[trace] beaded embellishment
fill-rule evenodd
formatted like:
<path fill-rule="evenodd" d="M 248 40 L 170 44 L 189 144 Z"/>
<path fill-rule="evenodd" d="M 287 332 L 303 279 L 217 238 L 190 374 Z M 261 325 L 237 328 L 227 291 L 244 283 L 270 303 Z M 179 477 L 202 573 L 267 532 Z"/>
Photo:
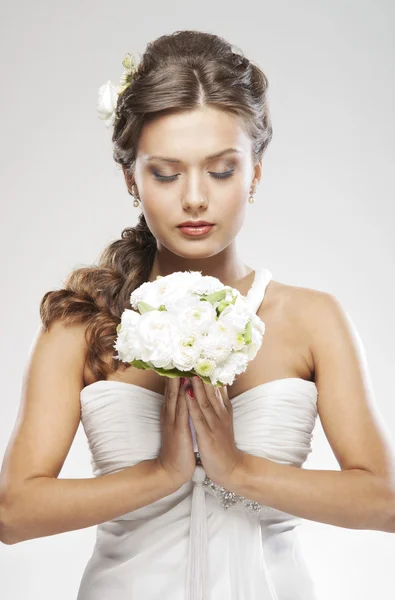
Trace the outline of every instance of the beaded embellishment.
<path fill-rule="evenodd" d="M 257 502 L 248 500 L 248 499 L 233 492 L 229 491 L 215 483 L 210 478 L 206 477 L 202 485 L 207 489 L 207 491 L 219 499 L 221 506 L 226 510 L 233 507 L 238 506 L 253 512 L 261 511 L 264 508 L 270 508 Z"/>
<path fill-rule="evenodd" d="M 235 507 L 240 507 L 250 512 L 257 513 L 262 511 L 267 512 L 278 512 L 273 507 L 267 506 L 256 501 L 253 501 L 228 490 L 221 486 L 215 483 L 206 475 L 203 484 L 204 488 L 212 495 L 216 497 L 224 510 Z M 196 460 L 196 464 L 202 466 L 202 464 L 199 453 L 195 451 Z"/>

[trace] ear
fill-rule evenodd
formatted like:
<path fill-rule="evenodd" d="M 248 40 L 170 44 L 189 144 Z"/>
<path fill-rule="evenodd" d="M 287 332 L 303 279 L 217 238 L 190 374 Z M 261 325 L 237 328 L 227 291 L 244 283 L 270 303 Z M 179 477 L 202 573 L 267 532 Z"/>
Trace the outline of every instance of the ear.
<path fill-rule="evenodd" d="M 252 184 L 252 188 L 256 188 L 259 183 L 261 179 L 262 173 L 262 158 L 255 164 L 254 169 L 254 174 Z"/>
<path fill-rule="evenodd" d="M 133 176 L 129 175 L 131 174 L 127 172 L 126 168 L 122 165 L 122 168 L 126 184 L 129 190 L 133 189 L 132 188 L 132 185 L 134 185 L 134 180 Z"/>

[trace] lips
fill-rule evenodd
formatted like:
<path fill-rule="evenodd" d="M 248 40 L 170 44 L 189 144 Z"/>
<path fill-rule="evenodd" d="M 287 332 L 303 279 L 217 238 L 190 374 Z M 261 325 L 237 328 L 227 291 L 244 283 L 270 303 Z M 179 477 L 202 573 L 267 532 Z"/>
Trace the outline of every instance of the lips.
<path fill-rule="evenodd" d="M 205 224 L 207 225 L 195 226 L 179 226 L 180 231 L 186 235 L 191 236 L 199 236 L 204 235 L 208 233 L 213 229 L 214 225 L 210 224 Z"/>
<path fill-rule="evenodd" d="M 182 223 L 177 227 L 196 227 L 211 226 L 214 224 L 213 223 L 202 221 L 189 221 Z"/>

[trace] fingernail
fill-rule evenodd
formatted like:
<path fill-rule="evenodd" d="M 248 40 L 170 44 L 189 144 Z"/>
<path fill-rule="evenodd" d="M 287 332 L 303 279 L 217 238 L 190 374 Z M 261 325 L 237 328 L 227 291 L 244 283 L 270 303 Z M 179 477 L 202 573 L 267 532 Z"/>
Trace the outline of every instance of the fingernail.
<path fill-rule="evenodd" d="M 187 392 L 191 398 L 194 398 L 194 393 L 192 388 L 189 388 L 188 387 Z"/>
<path fill-rule="evenodd" d="M 184 385 L 185 379 L 185 377 L 181 377 L 181 385 Z"/>

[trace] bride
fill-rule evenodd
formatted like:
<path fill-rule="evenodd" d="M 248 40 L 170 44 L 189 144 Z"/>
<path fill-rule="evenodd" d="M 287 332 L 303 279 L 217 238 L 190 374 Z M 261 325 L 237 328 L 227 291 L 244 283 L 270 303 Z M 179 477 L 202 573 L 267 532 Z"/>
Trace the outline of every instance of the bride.
<path fill-rule="evenodd" d="M 104 250 L 97 265 L 71 271 L 63 289 L 46 292 L 40 306 L 42 325 L 34 344 L 24 378 L 20 414 L 4 458 L 0 480 L 0 540 L 6 545 L 97 525 L 97 540 L 79 586 L 78 600 L 157 600 L 289 599 L 312 600 L 317 596 L 296 535 L 302 518 L 347 528 L 395 532 L 395 462 L 392 448 L 373 411 L 372 394 L 362 343 L 348 315 L 332 294 L 277 282 L 263 264 L 254 269 L 243 263 L 235 242 L 247 210 L 256 210 L 255 194 L 261 178 L 263 157 L 273 135 L 267 100 L 268 82 L 262 70 L 220 36 L 196 31 L 178 31 L 149 43 L 139 63 L 127 54 L 119 89 L 109 82 L 100 88 L 99 114 L 113 130 L 113 153 L 139 214 L 137 226 L 124 228 L 121 237 Z M 266 326 L 263 342 L 255 359 L 219 397 L 201 379 L 172 379 L 119 362 L 113 357 L 117 325 L 134 289 L 160 275 L 189 270 L 202 271 L 241 291 Z M 93 478 L 63 479 L 58 477 L 81 420 L 92 455 Z M 302 469 L 311 448 L 312 433 L 318 414 L 341 471 Z M 195 425 L 201 466 L 195 462 L 189 417 Z"/>

